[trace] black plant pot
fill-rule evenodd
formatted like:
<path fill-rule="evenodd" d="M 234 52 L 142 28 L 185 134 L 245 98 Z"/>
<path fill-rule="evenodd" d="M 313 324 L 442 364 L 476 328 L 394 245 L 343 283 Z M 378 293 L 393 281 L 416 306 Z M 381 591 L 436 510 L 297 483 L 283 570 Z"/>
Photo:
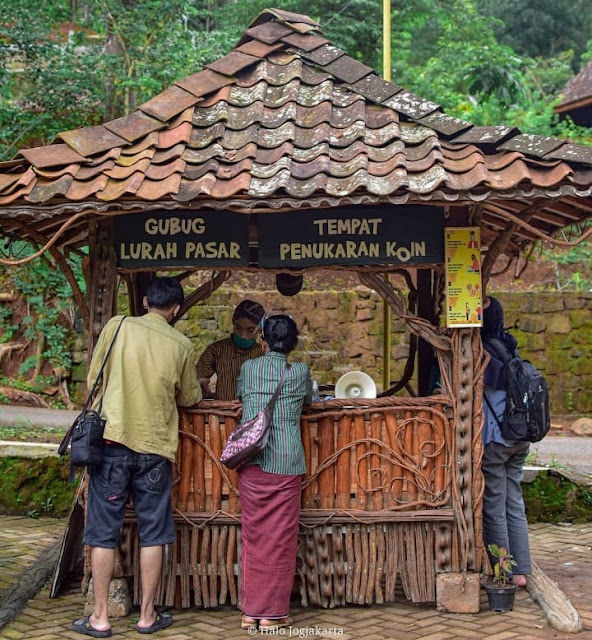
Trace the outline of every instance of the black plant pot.
<path fill-rule="evenodd" d="M 512 583 L 504 585 L 499 585 L 495 583 L 487 583 L 485 586 L 487 592 L 490 608 L 493 611 L 503 612 L 512 611 L 514 603 L 515 595 L 518 586 Z"/>

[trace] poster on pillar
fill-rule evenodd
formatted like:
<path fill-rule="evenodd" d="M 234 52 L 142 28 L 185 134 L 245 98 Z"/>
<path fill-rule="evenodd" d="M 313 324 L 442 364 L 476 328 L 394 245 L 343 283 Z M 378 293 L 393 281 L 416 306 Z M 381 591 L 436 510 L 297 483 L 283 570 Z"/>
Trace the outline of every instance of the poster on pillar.
<path fill-rule="evenodd" d="M 483 318 L 481 267 L 480 232 L 479 227 L 445 228 L 445 240 L 444 245 L 446 273 L 446 316 L 448 328 L 475 327 L 481 327 Z"/>

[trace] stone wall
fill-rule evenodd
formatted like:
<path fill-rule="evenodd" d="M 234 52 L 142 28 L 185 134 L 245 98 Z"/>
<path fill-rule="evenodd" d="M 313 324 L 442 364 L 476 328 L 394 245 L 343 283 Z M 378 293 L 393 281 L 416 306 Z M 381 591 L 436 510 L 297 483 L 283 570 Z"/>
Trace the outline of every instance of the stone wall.
<path fill-rule="evenodd" d="M 503 293 L 495 294 L 505 308 L 505 326 L 517 326 L 512 332 L 517 339 L 521 356 L 530 359 L 545 375 L 549 386 L 552 415 L 592 413 L 592 292 L 536 293 Z"/>
<path fill-rule="evenodd" d="M 335 383 L 342 374 L 351 370 L 361 370 L 370 375 L 381 390 L 383 363 L 383 305 L 381 297 L 361 285 L 346 291 L 334 290 L 314 291 L 304 290 L 292 298 L 283 296 L 275 290 L 244 291 L 233 289 L 218 290 L 206 301 L 196 306 L 177 326 L 193 340 L 199 353 L 211 342 L 230 334 L 232 312 L 237 303 L 247 297 L 260 302 L 270 313 L 287 313 L 293 316 L 301 330 L 301 342 L 292 358 L 307 362 L 319 383 Z M 547 376 L 551 397 L 551 412 L 555 414 L 592 414 L 592 293 L 520 293 L 494 293 L 506 310 L 506 326 L 517 324 L 517 328 L 512 331 L 518 341 L 521 354 L 532 361 Z M 405 366 L 409 343 L 409 335 L 398 318 L 393 315 L 391 327 L 391 378 L 393 382 L 399 379 Z M 74 358 L 82 364 L 85 355 L 78 350 Z M 80 335 L 79 347 L 83 339 Z"/>

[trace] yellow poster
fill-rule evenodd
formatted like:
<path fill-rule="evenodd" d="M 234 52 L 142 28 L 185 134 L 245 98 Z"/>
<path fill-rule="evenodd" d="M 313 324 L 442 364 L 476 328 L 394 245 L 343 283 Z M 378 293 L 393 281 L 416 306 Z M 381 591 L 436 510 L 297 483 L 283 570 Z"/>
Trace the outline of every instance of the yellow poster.
<path fill-rule="evenodd" d="M 446 315 L 448 328 L 461 327 L 481 327 L 483 314 L 482 297 L 480 236 L 479 227 L 445 228 L 446 299 Z"/>

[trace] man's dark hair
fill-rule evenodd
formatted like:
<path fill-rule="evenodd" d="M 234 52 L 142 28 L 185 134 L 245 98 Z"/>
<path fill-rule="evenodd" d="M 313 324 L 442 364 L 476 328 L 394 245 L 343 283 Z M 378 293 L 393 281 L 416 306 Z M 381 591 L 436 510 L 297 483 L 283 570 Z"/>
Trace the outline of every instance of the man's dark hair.
<path fill-rule="evenodd" d="M 274 315 L 267 318 L 264 323 L 263 330 L 263 338 L 267 343 L 271 351 L 288 354 L 296 348 L 299 333 L 295 322 L 290 316 L 284 315 Z"/>
<path fill-rule="evenodd" d="M 148 306 L 163 310 L 167 310 L 183 303 L 184 299 L 184 294 L 183 289 L 179 282 L 175 279 L 170 277 L 160 277 L 152 280 L 148 285 L 146 294 Z"/>
<path fill-rule="evenodd" d="M 234 322 L 242 318 L 246 319 L 258 325 L 265 313 L 263 306 L 258 303 L 251 300 L 244 300 L 235 308 L 232 319 Z"/>

